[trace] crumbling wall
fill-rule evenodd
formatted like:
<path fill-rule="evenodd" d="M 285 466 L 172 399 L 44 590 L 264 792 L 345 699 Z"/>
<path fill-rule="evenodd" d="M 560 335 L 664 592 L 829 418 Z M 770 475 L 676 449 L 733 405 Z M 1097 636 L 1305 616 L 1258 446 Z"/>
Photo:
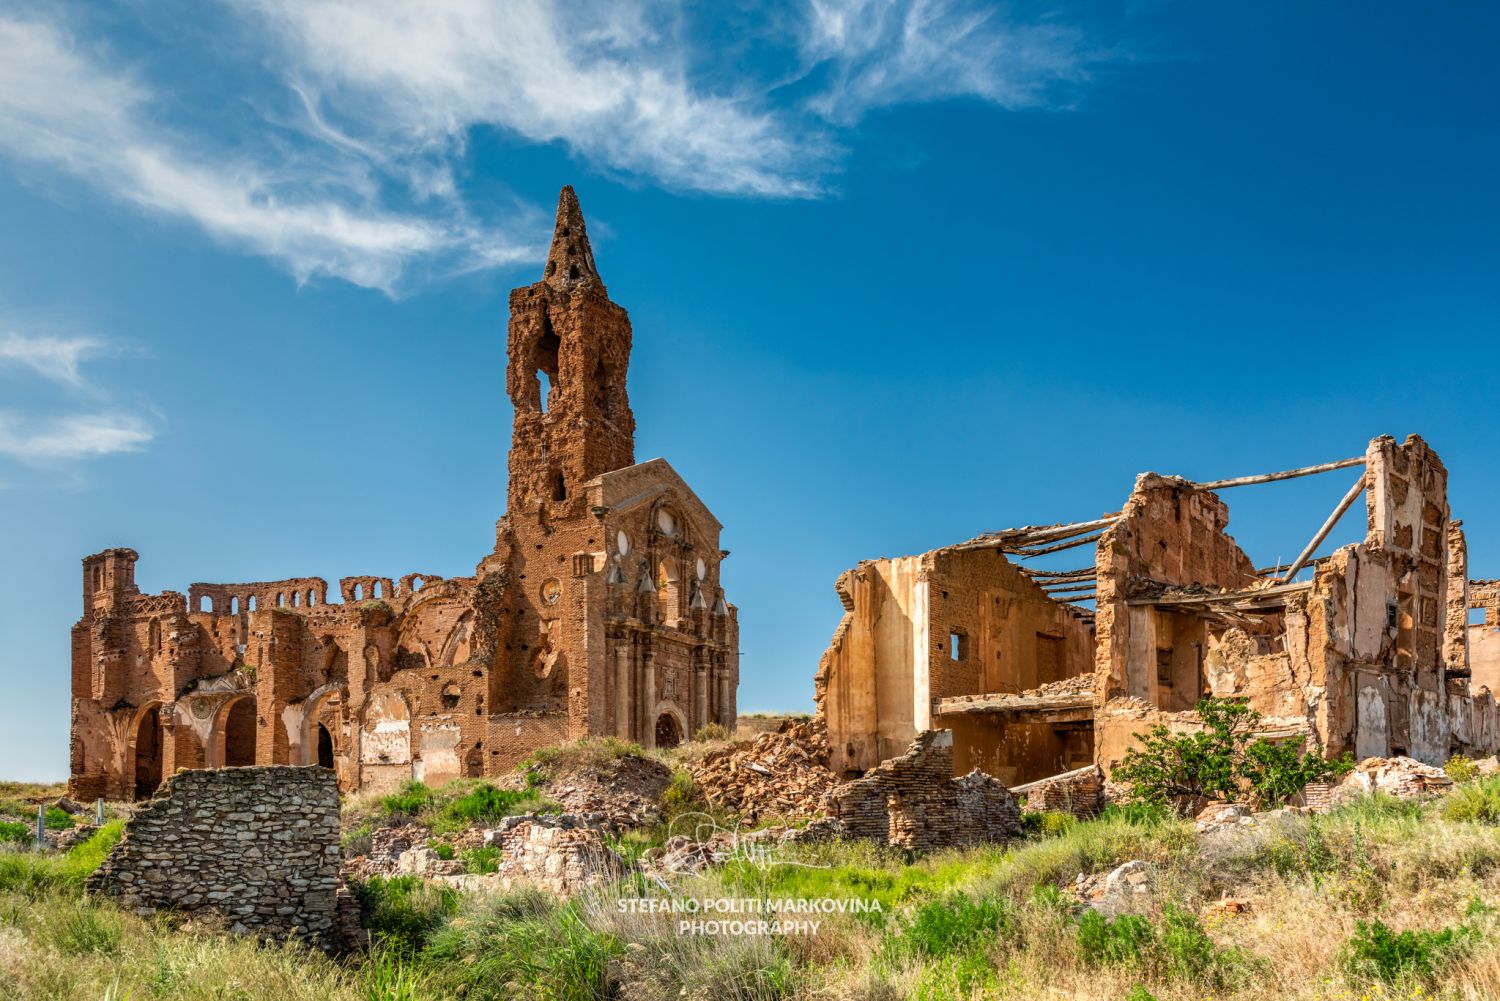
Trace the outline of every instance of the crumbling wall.
<path fill-rule="evenodd" d="M 1458 653 L 1447 614 L 1452 589 L 1449 547 L 1451 536 L 1446 490 L 1448 476 L 1440 459 L 1420 437 L 1411 436 L 1402 444 L 1385 435 L 1371 441 L 1366 457 L 1368 533 L 1364 542 L 1342 548 L 1317 564 L 1311 593 L 1298 603 L 1308 616 L 1307 652 L 1312 673 L 1311 683 L 1322 695 L 1312 713 L 1319 741 L 1331 755 L 1351 750 L 1358 758 L 1406 755 L 1427 763 L 1441 763 L 1450 754 L 1454 708 L 1446 685 L 1446 655 Z"/>
<path fill-rule="evenodd" d="M 1020 811 L 1016 798 L 997 779 L 976 771 L 954 779 L 951 731 L 928 731 L 919 735 L 902 755 L 886 760 L 864 777 L 836 788 L 830 796 L 830 808 L 846 837 L 871 839 L 909 850 L 930 850 L 944 847 L 1000 842 L 1020 833 Z"/>
<path fill-rule="evenodd" d="M 1500 580 L 1475 580 L 1468 582 L 1465 607 L 1466 639 L 1469 661 L 1471 686 L 1476 691 L 1483 686 L 1493 693 L 1500 692 Z M 1483 621 L 1468 624 L 1467 609 L 1483 609 Z"/>
<path fill-rule="evenodd" d="M 821 660 L 815 684 L 818 715 L 826 726 L 833 770 L 841 774 L 858 774 L 901 752 L 918 733 L 935 725 L 931 711 L 933 700 L 956 695 L 1014 693 L 1089 672 L 1093 661 L 1093 634 L 1088 616 L 1052 598 L 1008 561 L 999 548 L 951 547 L 916 556 L 868 561 L 841 576 L 835 586 L 846 613 Z M 1065 740 L 1044 724 L 1017 723 L 1007 727 L 976 730 L 965 737 L 966 760 L 987 761 L 1002 758 L 1045 771 L 1056 757 L 1067 753 Z"/>
<path fill-rule="evenodd" d="M 191 914 L 207 912 L 220 916 L 231 931 L 278 939 L 302 939 L 324 948 L 339 947 L 336 920 L 339 903 L 339 796 L 334 774 L 323 768 L 275 766 L 183 771 L 169 778 L 157 794 L 138 808 L 119 843 L 87 883 L 88 891 L 117 897 L 122 906 L 144 915 L 160 910 Z"/>
<path fill-rule="evenodd" d="M 1139 476 L 1117 522 L 1104 532 L 1096 548 L 1097 588 L 1095 686 L 1096 701 L 1095 760 L 1107 770 L 1119 762 L 1137 734 L 1167 715 L 1189 711 L 1213 683 L 1217 694 L 1243 694 L 1256 691 L 1249 674 L 1286 675 L 1285 665 L 1274 661 L 1250 665 L 1256 657 L 1283 655 L 1270 644 L 1271 627 L 1265 627 L 1253 637 L 1226 637 L 1211 630 L 1201 614 L 1138 602 L 1172 588 L 1187 590 L 1241 590 L 1260 579 L 1251 560 L 1227 533 L 1228 507 L 1217 495 L 1181 479 L 1146 473 Z M 1117 711 L 1102 708 L 1121 698 L 1128 702 Z"/>

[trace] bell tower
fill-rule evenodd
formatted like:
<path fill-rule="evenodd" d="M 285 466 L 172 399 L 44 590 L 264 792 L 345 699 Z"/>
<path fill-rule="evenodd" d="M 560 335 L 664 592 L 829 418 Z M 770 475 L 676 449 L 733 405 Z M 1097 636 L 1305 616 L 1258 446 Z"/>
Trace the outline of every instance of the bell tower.
<path fill-rule="evenodd" d="M 634 420 L 625 390 L 632 334 L 627 311 L 610 300 L 595 264 L 579 202 L 571 185 L 561 190 L 555 230 L 541 282 L 511 291 L 509 305 L 507 389 L 515 411 L 509 466 L 508 517 L 532 510 L 551 520 L 584 514 L 583 483 L 603 473 L 634 464 Z"/>

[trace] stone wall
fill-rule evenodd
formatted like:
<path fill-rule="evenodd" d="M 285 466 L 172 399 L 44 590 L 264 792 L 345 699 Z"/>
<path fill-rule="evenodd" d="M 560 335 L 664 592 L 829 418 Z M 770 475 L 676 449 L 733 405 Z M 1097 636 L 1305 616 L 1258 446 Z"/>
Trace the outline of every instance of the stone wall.
<path fill-rule="evenodd" d="M 929 850 L 953 846 L 999 842 L 1020 832 L 1020 810 L 1016 798 L 996 779 L 977 771 L 953 779 L 952 731 L 928 731 L 920 734 L 903 755 L 884 762 L 864 777 L 838 787 L 830 797 L 831 808 L 845 837 L 878 840 L 909 850 Z"/>
<path fill-rule="evenodd" d="M 184 771 L 170 777 L 154 797 L 142 804 L 126 827 L 124 836 L 87 884 L 88 891 L 117 897 L 121 905 L 143 915 L 160 910 L 221 915 L 230 931 L 280 939 L 301 939 L 328 950 L 342 946 L 338 925 L 340 900 L 354 901 L 339 889 L 339 796 L 334 772 L 318 767 L 271 766 Z"/>

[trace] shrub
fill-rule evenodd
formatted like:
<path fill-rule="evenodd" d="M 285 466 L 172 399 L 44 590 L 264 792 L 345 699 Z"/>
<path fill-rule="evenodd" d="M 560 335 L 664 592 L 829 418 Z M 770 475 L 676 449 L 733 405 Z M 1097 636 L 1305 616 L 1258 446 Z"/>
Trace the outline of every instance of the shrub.
<path fill-rule="evenodd" d="M 71 814 L 57 806 L 48 806 L 44 812 L 44 820 L 47 830 L 57 830 L 70 829 L 75 826 L 75 820 Z"/>
<path fill-rule="evenodd" d="M 1084 961 L 1090 965 L 1143 965 L 1146 959 L 1154 938 L 1154 932 L 1149 921 L 1141 916 L 1127 914 L 1111 920 L 1091 908 L 1080 916 L 1077 933 L 1078 943 Z"/>
<path fill-rule="evenodd" d="M 459 892 L 449 887 L 429 883 L 415 876 L 382 877 L 377 876 L 353 886 L 362 911 L 362 922 L 378 946 L 404 956 L 415 956 L 456 910 L 460 901 Z"/>
<path fill-rule="evenodd" d="M 1174 733 L 1162 724 L 1153 725 L 1146 735 L 1136 737 L 1142 746 L 1130 748 L 1113 778 L 1132 784 L 1135 798 L 1144 802 L 1166 803 L 1179 796 L 1233 800 L 1248 790 L 1265 806 L 1277 806 L 1313 781 L 1320 781 L 1344 773 L 1354 766 L 1350 755 L 1331 763 L 1315 753 L 1305 755 L 1293 747 L 1251 737 L 1262 716 L 1243 702 L 1206 697 L 1195 706 L 1204 727 L 1189 733 Z"/>
<path fill-rule="evenodd" d="M 712 722 L 701 726 L 693 735 L 692 740 L 698 742 L 706 742 L 727 740 L 729 736 L 729 730 L 720 724 Z"/>
<path fill-rule="evenodd" d="M 1475 782 L 1471 782 L 1456 789 L 1445 798 L 1442 805 L 1442 816 L 1447 820 L 1459 822 L 1473 822 L 1493 824 L 1500 822 L 1500 776 L 1491 776 Z"/>
<path fill-rule="evenodd" d="M 382 811 L 387 815 L 400 815 L 415 818 L 419 816 L 432 805 L 436 797 L 436 792 L 419 781 L 408 781 L 395 793 L 382 798 L 380 802 Z"/>
<path fill-rule="evenodd" d="M 29 844 L 33 838 L 33 829 L 31 825 L 23 822 L 0 821 L 0 843 Z"/>
<path fill-rule="evenodd" d="M 501 853 L 499 848 L 495 846 L 480 846 L 463 851 L 460 856 L 464 863 L 465 871 L 470 874 L 480 874 L 497 872 Z"/>
<path fill-rule="evenodd" d="M 440 807 L 432 824 L 433 830 L 439 833 L 446 833 L 497 822 L 506 816 L 529 812 L 545 812 L 557 809 L 555 805 L 530 788 L 525 790 L 503 790 L 491 784 L 485 783 L 476 786 Z"/>
<path fill-rule="evenodd" d="M 1454 754 L 1446 763 L 1444 767 L 1446 775 L 1456 783 L 1465 783 L 1476 777 L 1478 773 L 1473 760 L 1461 755 Z"/>
<path fill-rule="evenodd" d="M 456 856 L 456 852 L 453 846 L 447 843 L 437 839 L 429 839 L 426 846 L 435 853 L 439 859 L 446 861 L 453 860 Z"/>
<path fill-rule="evenodd" d="M 887 952 L 892 958 L 903 956 L 932 958 L 972 951 L 997 938 L 1013 935 L 1016 928 L 1016 917 L 1013 907 L 1006 901 L 995 898 L 974 899 L 962 893 L 956 893 L 921 906 L 903 927 L 900 935 L 886 940 Z"/>
<path fill-rule="evenodd" d="M 1196 981 L 1215 988 L 1225 987 L 1245 963 L 1245 956 L 1237 950 L 1220 948 L 1214 944 L 1194 914 L 1174 904 L 1166 904 L 1158 927 L 1139 915 L 1126 914 L 1111 920 L 1090 909 L 1079 917 L 1077 935 L 1079 948 L 1085 962 L 1094 966 L 1109 965 L 1138 967 L 1164 978 Z"/>
<path fill-rule="evenodd" d="M 1409 929 L 1397 934 L 1379 920 L 1356 922 L 1356 930 L 1346 946 L 1344 961 L 1346 971 L 1354 980 L 1376 980 L 1391 984 L 1407 980 L 1431 981 L 1442 967 L 1464 953 L 1477 933 L 1467 926 L 1449 927 L 1435 931 Z"/>

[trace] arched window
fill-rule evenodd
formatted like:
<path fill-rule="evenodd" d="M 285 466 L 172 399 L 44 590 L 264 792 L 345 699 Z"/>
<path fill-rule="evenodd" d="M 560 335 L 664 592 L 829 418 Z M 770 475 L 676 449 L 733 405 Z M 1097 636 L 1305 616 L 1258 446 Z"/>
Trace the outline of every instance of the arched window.
<path fill-rule="evenodd" d="M 560 471 L 553 474 L 552 493 L 553 500 L 558 502 L 565 501 L 567 496 L 566 485 L 564 474 Z"/>
<path fill-rule="evenodd" d="M 230 602 L 230 613 L 236 615 L 240 613 L 240 601 L 238 596 L 232 596 Z"/>
<path fill-rule="evenodd" d="M 199 601 L 199 611 L 209 613 L 213 612 L 213 599 L 207 595 L 201 595 Z"/>

